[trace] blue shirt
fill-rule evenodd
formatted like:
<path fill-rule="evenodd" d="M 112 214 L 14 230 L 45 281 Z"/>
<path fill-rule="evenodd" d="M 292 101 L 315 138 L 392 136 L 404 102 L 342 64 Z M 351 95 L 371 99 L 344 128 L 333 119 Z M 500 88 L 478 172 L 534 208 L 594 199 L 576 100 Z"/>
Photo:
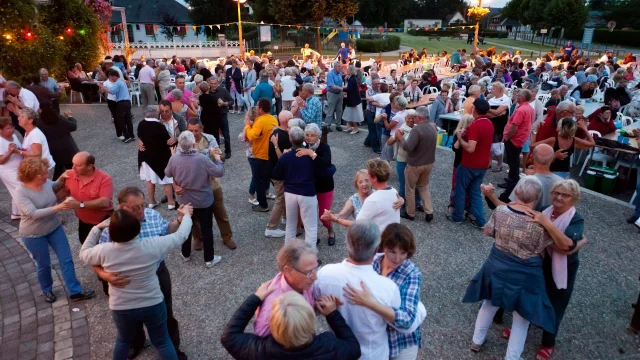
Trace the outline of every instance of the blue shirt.
<path fill-rule="evenodd" d="M 346 48 L 340 48 L 336 56 L 341 56 L 339 57 L 343 60 L 346 60 L 349 56 L 349 49 L 345 47 Z"/>
<path fill-rule="evenodd" d="M 316 196 L 315 184 L 316 176 L 316 163 L 311 157 L 307 156 L 297 157 L 296 152 L 292 147 L 292 150 L 282 155 L 279 159 L 276 166 L 272 171 L 272 178 L 278 180 L 284 180 L 284 192 L 287 193 L 309 197 Z"/>
<path fill-rule="evenodd" d="M 397 285 L 400 291 L 401 303 L 400 307 L 393 309 L 395 313 L 395 327 L 400 328 L 409 329 L 415 320 L 418 310 L 418 304 L 420 300 L 420 293 L 422 278 L 422 274 L 416 265 L 409 260 L 405 260 L 403 263 L 386 276 Z M 390 351 L 390 357 L 397 356 L 400 351 L 412 346 L 416 346 L 421 347 L 421 329 L 420 325 L 412 334 L 404 334 L 399 332 L 389 325 L 387 329 Z M 375 271 L 381 275 L 382 263 L 384 254 L 377 254 L 372 264 Z"/>
<path fill-rule="evenodd" d="M 268 82 L 259 82 L 252 94 L 252 99 L 257 103 L 260 98 L 265 98 L 271 101 L 274 97 L 273 89 L 271 85 L 270 86 Z"/>
<path fill-rule="evenodd" d="M 125 82 L 121 80 L 119 80 L 115 82 L 115 83 L 111 88 L 110 90 L 109 90 L 111 94 L 115 96 L 115 101 L 117 102 L 122 101 L 126 101 L 124 100 L 130 101 L 130 98 L 129 91 Z"/>
<path fill-rule="evenodd" d="M 571 56 L 572 52 L 575 50 L 575 46 L 571 45 L 572 46 L 566 45 L 563 47 L 563 51 L 565 55 L 570 56 Z"/>
<path fill-rule="evenodd" d="M 45 87 L 53 94 L 57 93 L 59 89 L 59 86 L 57 82 L 53 78 L 49 77 L 48 77 L 47 81 L 42 81 L 42 78 L 40 84 L 41 85 Z"/>
<path fill-rule="evenodd" d="M 334 69 L 333 69 L 327 73 L 326 77 L 327 87 L 327 91 L 329 91 L 335 93 L 342 93 L 343 81 L 342 74 L 338 72 Z M 335 85 L 341 88 L 340 89 L 340 90 L 333 89 L 332 86 Z"/>
<path fill-rule="evenodd" d="M 302 117 L 306 124 L 314 123 L 317 124 L 322 129 L 322 105 L 320 101 L 317 96 L 312 95 L 311 97 L 307 98 L 305 108 L 301 110 Z"/>
<path fill-rule="evenodd" d="M 140 231 L 138 238 L 142 239 L 152 237 L 163 236 L 168 234 L 168 226 L 169 222 L 162 217 L 157 211 L 148 208 L 144 208 L 144 217 L 141 223 Z M 110 242 L 109 229 L 108 227 L 103 230 L 99 239 L 99 244 Z M 158 261 L 158 267 L 165 258 L 164 256 Z"/>

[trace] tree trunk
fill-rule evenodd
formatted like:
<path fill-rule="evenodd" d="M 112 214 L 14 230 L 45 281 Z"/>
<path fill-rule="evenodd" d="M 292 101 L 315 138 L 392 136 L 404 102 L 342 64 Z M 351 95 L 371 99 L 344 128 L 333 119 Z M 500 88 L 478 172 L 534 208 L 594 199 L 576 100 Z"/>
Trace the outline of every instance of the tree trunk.
<path fill-rule="evenodd" d="M 322 41 L 320 33 L 320 23 L 317 24 L 318 28 L 316 30 L 317 46 L 317 50 L 322 56 Z"/>

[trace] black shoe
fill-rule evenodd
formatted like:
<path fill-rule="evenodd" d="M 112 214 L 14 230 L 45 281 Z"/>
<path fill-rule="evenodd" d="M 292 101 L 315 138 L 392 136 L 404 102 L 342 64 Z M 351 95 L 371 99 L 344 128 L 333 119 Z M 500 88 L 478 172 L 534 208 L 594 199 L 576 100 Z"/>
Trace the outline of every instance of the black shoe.
<path fill-rule="evenodd" d="M 336 125 L 336 131 L 341 132 L 342 132 L 342 127 L 338 125 L 337 127 Z"/>
<path fill-rule="evenodd" d="M 330 246 L 334 246 L 336 241 L 335 236 L 331 236 L 329 237 L 328 238 L 328 245 Z"/>
<path fill-rule="evenodd" d="M 225 153 L 225 160 L 227 160 L 231 158 L 231 153 L 229 152 L 230 153 Z"/>
<path fill-rule="evenodd" d="M 177 354 L 178 360 L 188 360 L 188 359 L 187 355 L 183 352 L 179 350 L 176 350 Z"/>
<path fill-rule="evenodd" d="M 506 189 L 509 185 L 506 183 L 501 183 L 497 185 L 499 188 Z"/>
<path fill-rule="evenodd" d="M 132 138 L 125 138 L 127 139 L 123 140 L 124 143 L 128 143 L 133 141 L 136 139 Z"/>
<path fill-rule="evenodd" d="M 637 221 L 639 217 L 638 217 L 634 215 L 633 215 L 627 219 L 627 223 L 632 224 L 633 224 Z"/>
<path fill-rule="evenodd" d="M 472 226 L 479 229 L 483 229 L 484 227 L 484 225 L 480 225 L 477 221 L 478 220 L 471 220 L 470 222 Z"/>
<path fill-rule="evenodd" d="M 72 295 L 71 294 L 70 299 L 76 301 L 83 300 L 87 300 L 92 298 L 96 295 L 95 291 L 94 291 L 90 289 L 87 289 L 77 294 Z"/>
<path fill-rule="evenodd" d="M 161 201 L 159 202 L 163 203 L 163 204 L 168 202 L 168 199 L 166 195 L 161 199 Z"/>
<path fill-rule="evenodd" d="M 259 205 L 253 205 L 252 208 L 253 211 L 260 212 L 269 212 L 268 206 L 264 208 Z"/>
<path fill-rule="evenodd" d="M 452 216 L 452 213 L 447 212 L 446 214 L 446 218 L 452 222 L 456 224 L 460 225 L 462 224 L 461 220 L 460 222 L 454 220 Z"/>
<path fill-rule="evenodd" d="M 144 348 L 139 348 L 135 349 L 131 348 L 129 351 L 127 358 L 128 360 L 132 360 L 138 357 L 138 356 L 141 352 L 143 349 Z"/>
<path fill-rule="evenodd" d="M 381 151 L 379 150 L 373 152 L 377 154 L 380 155 L 381 153 Z"/>
<path fill-rule="evenodd" d="M 415 217 L 411 216 L 405 211 L 401 211 L 400 213 L 400 217 L 403 218 L 407 219 L 411 221 L 414 221 L 415 219 Z"/>
<path fill-rule="evenodd" d="M 417 205 L 416 207 L 416 211 L 423 212 L 425 212 L 425 210 L 423 206 L 424 205 Z"/>
<path fill-rule="evenodd" d="M 426 222 L 430 222 L 432 221 L 434 217 L 433 218 L 433 214 L 425 214 L 425 220 Z"/>
<path fill-rule="evenodd" d="M 57 299 L 57 297 L 51 292 L 43 292 L 43 296 L 45 297 L 45 301 L 48 303 L 54 303 Z"/>
<path fill-rule="evenodd" d="M 329 133 L 334 131 L 332 130 L 330 125 L 325 128 L 327 128 L 327 132 Z"/>

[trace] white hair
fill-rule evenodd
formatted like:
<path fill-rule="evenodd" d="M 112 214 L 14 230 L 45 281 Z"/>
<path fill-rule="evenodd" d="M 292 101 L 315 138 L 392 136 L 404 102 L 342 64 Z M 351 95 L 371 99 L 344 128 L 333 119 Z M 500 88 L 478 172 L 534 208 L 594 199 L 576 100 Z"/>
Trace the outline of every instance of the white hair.
<path fill-rule="evenodd" d="M 542 185 L 540 181 L 537 177 L 531 175 L 529 176 L 525 176 L 519 180 L 515 188 L 516 195 L 518 199 L 526 203 L 536 202 L 539 198 L 542 190 Z"/>
<path fill-rule="evenodd" d="M 195 137 L 192 132 L 188 131 L 184 131 L 179 135 L 178 140 L 178 144 L 181 150 L 184 151 L 188 151 L 192 149 L 193 149 L 195 142 Z"/>
<path fill-rule="evenodd" d="M 314 123 L 309 123 L 311 124 L 307 124 L 304 130 L 306 131 L 304 132 L 310 131 L 314 132 L 319 138 L 322 134 L 322 132 L 318 125 Z"/>

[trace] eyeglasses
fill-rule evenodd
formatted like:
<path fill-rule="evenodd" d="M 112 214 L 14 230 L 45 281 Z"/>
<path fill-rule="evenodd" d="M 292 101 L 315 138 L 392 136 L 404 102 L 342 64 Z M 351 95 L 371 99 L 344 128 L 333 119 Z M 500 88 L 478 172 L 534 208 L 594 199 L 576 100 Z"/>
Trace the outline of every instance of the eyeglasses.
<path fill-rule="evenodd" d="M 316 275 L 320 268 L 320 266 L 317 267 L 308 272 L 303 272 L 300 270 L 294 267 L 292 268 L 309 279 L 313 278 L 314 275 Z"/>
<path fill-rule="evenodd" d="M 559 192 L 557 191 L 551 191 L 552 197 L 559 197 L 564 199 L 571 198 L 572 196 L 571 194 Z"/>
<path fill-rule="evenodd" d="M 140 205 L 131 206 L 131 207 L 124 205 L 127 207 L 133 212 L 137 212 L 146 208 L 147 204 L 146 202 Z"/>

